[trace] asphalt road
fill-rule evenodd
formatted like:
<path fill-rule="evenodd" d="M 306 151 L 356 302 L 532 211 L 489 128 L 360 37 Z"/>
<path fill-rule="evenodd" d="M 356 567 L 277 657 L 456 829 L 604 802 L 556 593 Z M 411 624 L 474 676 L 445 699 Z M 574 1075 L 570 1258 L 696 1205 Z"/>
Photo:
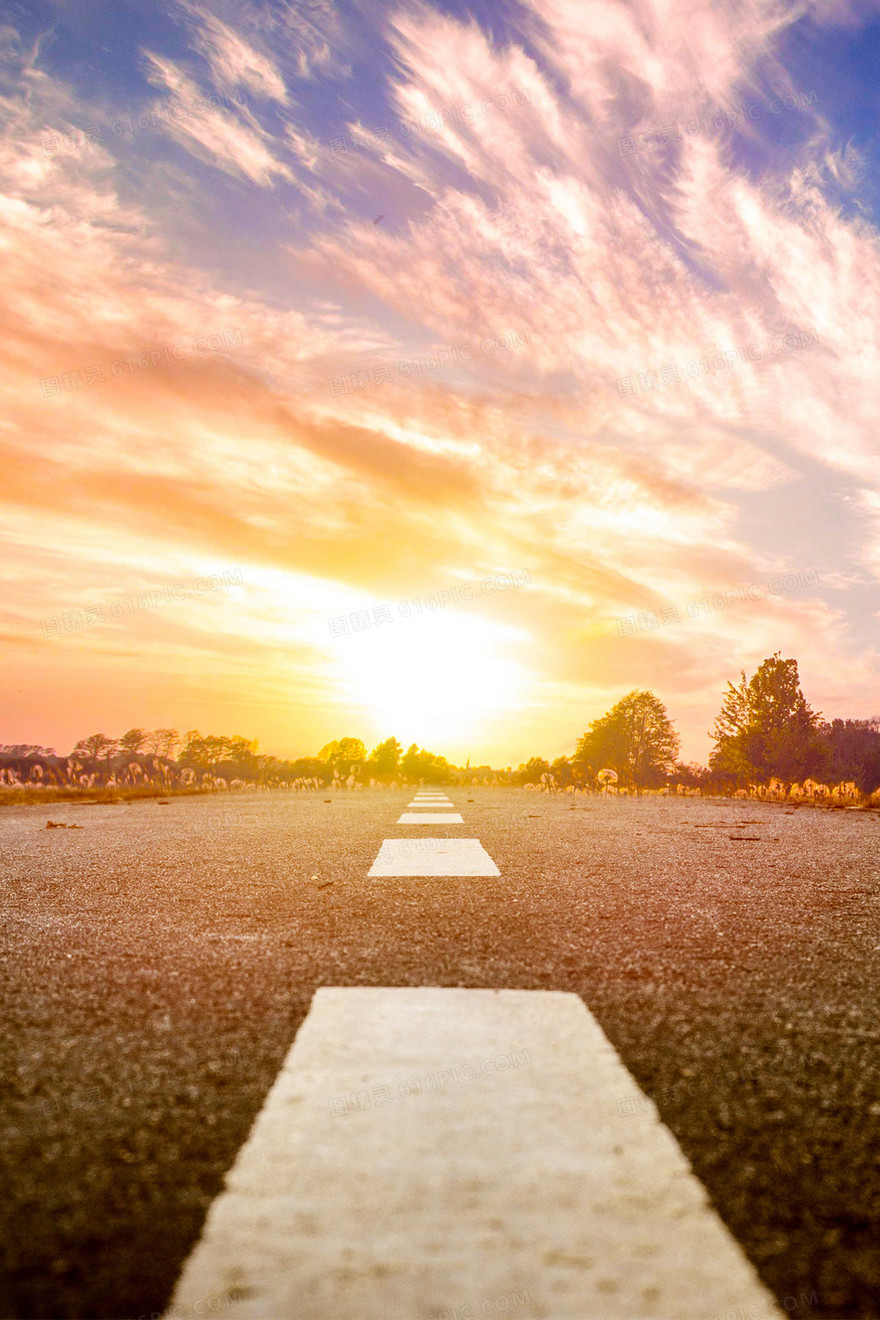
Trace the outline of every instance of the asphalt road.
<path fill-rule="evenodd" d="M 264 1099 L 318 985 L 426 985 L 570 990 L 580 994 L 681 1145 L 726 1223 L 790 1316 L 880 1317 L 880 814 L 674 799 L 575 799 L 484 788 L 448 791 L 466 823 L 445 832 L 479 838 L 502 872 L 499 879 L 366 879 L 383 838 L 418 837 L 425 827 L 395 825 L 410 791 L 322 796 L 271 795 L 7 809 L 0 812 L 3 1122 L 6 1165 L 0 1315 L 12 1317 L 147 1317 L 162 1311 L 207 1210 Z M 622 1135 L 633 1121 L 631 1096 L 618 1104 Z M 84 828 L 46 830 L 47 818 Z"/>

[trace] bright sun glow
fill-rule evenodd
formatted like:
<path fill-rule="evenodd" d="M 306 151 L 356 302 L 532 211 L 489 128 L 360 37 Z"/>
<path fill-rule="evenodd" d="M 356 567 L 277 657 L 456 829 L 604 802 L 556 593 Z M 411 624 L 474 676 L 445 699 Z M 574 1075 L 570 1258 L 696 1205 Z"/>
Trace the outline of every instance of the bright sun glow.
<path fill-rule="evenodd" d="M 371 715 L 381 736 L 396 735 L 405 746 L 414 741 L 448 755 L 454 743 L 472 740 L 478 744 L 487 724 L 505 710 L 515 708 L 525 674 L 521 666 L 506 653 L 526 635 L 517 630 L 447 609 L 431 614 L 398 621 L 352 636 L 341 660 L 347 695 Z"/>

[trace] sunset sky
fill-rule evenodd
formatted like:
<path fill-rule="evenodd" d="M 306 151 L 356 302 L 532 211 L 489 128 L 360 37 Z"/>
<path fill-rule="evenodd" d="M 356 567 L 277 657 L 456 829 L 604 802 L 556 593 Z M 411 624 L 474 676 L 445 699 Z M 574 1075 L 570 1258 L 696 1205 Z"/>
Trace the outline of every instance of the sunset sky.
<path fill-rule="evenodd" d="M 299 756 L 343 735 L 416 741 L 452 758 L 507 764 L 570 752 L 587 723 L 633 686 L 655 689 L 678 724 L 685 759 L 704 759 L 725 683 L 776 651 L 797 658 L 807 698 L 827 716 L 880 714 L 880 247 L 877 228 L 880 7 L 829 0 L 793 4 L 758 0 L 529 0 L 525 3 L 127 2 L 29 0 L 6 7 L 2 37 L 2 470 L 2 742 L 41 742 L 66 753 L 79 736 L 161 725 L 259 738 L 261 751 Z"/>

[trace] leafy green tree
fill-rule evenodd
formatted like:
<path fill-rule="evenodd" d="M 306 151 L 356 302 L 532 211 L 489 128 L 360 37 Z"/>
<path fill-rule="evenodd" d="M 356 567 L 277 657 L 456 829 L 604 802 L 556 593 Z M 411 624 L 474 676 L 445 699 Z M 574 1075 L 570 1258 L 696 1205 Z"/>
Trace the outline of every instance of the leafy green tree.
<path fill-rule="evenodd" d="M 594 775 L 602 768 L 613 768 L 617 773 L 621 784 L 638 787 L 658 786 L 673 771 L 679 750 L 679 740 L 665 706 L 655 694 L 649 691 L 633 690 L 620 700 L 603 716 L 593 721 L 588 730 L 579 740 L 573 760 L 576 765 Z"/>
<path fill-rule="evenodd" d="M 710 760 L 710 769 L 717 774 L 727 774 L 738 782 L 751 781 L 763 782 L 774 776 L 790 782 L 823 773 L 829 763 L 829 749 L 820 732 L 821 716 L 812 711 L 800 688 L 797 661 L 793 659 L 782 660 L 778 652 L 763 661 L 750 680 L 742 670 L 739 685 L 729 683 L 712 734 L 715 744 Z"/>

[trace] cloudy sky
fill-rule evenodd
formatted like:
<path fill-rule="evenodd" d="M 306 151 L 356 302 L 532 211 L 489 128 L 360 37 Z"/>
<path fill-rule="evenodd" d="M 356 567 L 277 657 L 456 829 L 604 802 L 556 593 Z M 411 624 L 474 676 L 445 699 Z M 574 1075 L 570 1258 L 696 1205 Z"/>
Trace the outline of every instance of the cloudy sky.
<path fill-rule="evenodd" d="M 880 249 L 877 232 L 880 11 L 843 0 L 538 0 L 466 3 L 30 0 L 6 7 L 2 35 L 2 513 L 2 742 L 37 741 L 68 751 L 76 737 L 141 725 L 244 734 L 275 754 L 311 754 L 333 736 L 396 737 L 502 765 L 568 752 L 589 721 L 632 686 L 654 688 L 677 721 L 686 758 L 704 760 L 724 684 L 777 650 L 797 658 L 807 697 L 828 716 L 880 713 Z"/>

